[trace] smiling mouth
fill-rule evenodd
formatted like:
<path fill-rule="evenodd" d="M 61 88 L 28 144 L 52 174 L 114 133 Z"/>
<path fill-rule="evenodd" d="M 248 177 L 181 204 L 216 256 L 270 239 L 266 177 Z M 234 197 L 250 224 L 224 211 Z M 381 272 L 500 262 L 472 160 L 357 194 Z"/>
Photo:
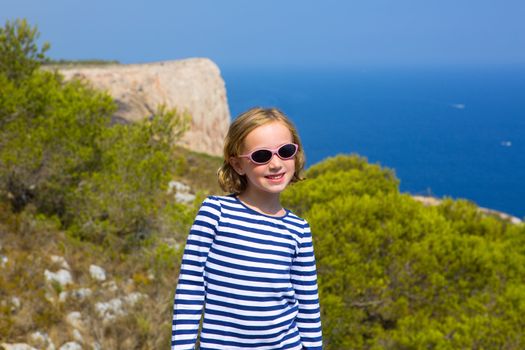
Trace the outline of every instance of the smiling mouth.
<path fill-rule="evenodd" d="M 271 180 L 279 180 L 283 178 L 284 177 L 284 173 L 280 173 L 282 174 L 270 175 L 266 175 L 265 178 L 267 178 Z"/>

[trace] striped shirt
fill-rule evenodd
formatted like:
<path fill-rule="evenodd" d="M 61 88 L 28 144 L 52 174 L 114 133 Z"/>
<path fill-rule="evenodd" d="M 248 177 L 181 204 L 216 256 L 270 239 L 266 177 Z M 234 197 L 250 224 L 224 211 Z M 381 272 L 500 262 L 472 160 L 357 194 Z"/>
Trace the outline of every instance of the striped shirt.
<path fill-rule="evenodd" d="M 204 308 L 204 317 L 200 334 L 200 350 L 234 349 L 256 349 L 260 350 L 283 349 L 297 350 L 304 349 L 313 350 L 322 349 L 322 337 L 315 262 L 310 229 L 308 223 L 288 210 L 280 217 L 264 215 L 246 206 L 235 196 L 209 196 L 202 204 L 191 228 L 183 255 L 179 279 L 175 295 L 172 328 L 171 348 L 179 350 L 195 348 L 201 316 Z"/>

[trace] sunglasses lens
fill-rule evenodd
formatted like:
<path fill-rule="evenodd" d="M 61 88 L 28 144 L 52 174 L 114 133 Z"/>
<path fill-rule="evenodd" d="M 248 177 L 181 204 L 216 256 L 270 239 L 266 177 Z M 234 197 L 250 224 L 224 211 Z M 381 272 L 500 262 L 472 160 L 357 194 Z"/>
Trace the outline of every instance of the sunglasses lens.
<path fill-rule="evenodd" d="M 256 163 L 265 163 L 269 161 L 272 157 L 272 152 L 268 150 L 260 150 L 253 152 L 251 155 L 251 159 Z"/>
<path fill-rule="evenodd" d="M 284 159 L 290 158 L 294 156 L 297 150 L 297 146 L 293 144 L 287 144 L 278 149 L 278 154 L 279 156 Z"/>

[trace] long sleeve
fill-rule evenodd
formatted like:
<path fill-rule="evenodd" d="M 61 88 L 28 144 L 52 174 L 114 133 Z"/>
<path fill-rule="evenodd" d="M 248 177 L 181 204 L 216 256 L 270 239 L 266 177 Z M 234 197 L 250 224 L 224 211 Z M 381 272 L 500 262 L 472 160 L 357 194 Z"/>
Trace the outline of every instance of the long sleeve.
<path fill-rule="evenodd" d="M 179 278 L 174 300 L 172 327 L 171 350 L 194 349 L 198 333 L 198 330 L 205 298 L 205 288 L 204 269 L 209 251 L 215 236 L 221 210 L 219 202 L 212 197 L 208 197 L 202 204 L 198 212 L 190 231 L 186 244 L 181 265 Z"/>
<path fill-rule="evenodd" d="M 293 262 L 291 272 L 292 282 L 296 297 L 299 304 L 299 310 L 297 318 L 297 324 L 299 331 L 303 348 L 307 350 L 317 350 L 322 349 L 322 336 L 319 303 L 316 266 L 310 227 L 306 223 L 298 254 Z"/>

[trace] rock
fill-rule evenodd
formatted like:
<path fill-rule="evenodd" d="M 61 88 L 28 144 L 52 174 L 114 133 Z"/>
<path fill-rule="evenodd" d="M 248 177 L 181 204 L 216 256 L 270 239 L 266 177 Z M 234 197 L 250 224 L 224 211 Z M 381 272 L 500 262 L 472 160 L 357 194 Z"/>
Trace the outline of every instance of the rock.
<path fill-rule="evenodd" d="M 155 281 L 155 273 L 154 275 L 153 271 L 148 271 L 148 276 L 147 274 L 148 279 L 153 281 L 154 279 Z"/>
<path fill-rule="evenodd" d="M 76 290 L 70 291 L 62 291 L 59 295 L 59 300 L 60 302 L 64 302 L 68 299 L 66 298 L 72 297 L 77 300 L 82 301 L 91 296 L 92 294 L 92 290 L 88 288 L 81 288 Z"/>
<path fill-rule="evenodd" d="M 77 299 L 82 301 L 91 296 L 92 294 L 92 290 L 88 288 L 81 288 L 70 292 L 71 296 Z"/>
<path fill-rule="evenodd" d="M 79 329 L 83 329 L 84 325 L 85 325 L 83 319 L 82 321 L 82 316 L 80 312 L 76 311 L 74 311 L 67 314 L 66 318 L 66 322 L 74 328 Z"/>
<path fill-rule="evenodd" d="M 51 261 L 55 264 L 59 264 L 61 268 L 68 270 L 70 270 L 70 267 L 64 257 L 56 255 L 51 255 Z"/>
<path fill-rule="evenodd" d="M 73 283 L 73 280 L 71 274 L 68 270 L 62 269 L 56 272 L 52 272 L 46 269 L 44 273 L 45 277 L 48 282 L 56 282 L 60 284 L 61 286 L 65 286 Z"/>
<path fill-rule="evenodd" d="M 104 269 L 102 267 L 95 265 L 91 264 L 89 268 L 89 271 L 92 278 L 99 281 L 105 281 L 106 279 L 106 273 Z"/>
<path fill-rule="evenodd" d="M 73 332 L 73 338 L 79 343 L 84 343 L 84 340 L 79 330 L 78 329 L 74 329 Z"/>
<path fill-rule="evenodd" d="M 190 187 L 183 183 L 176 181 L 170 181 L 168 185 L 168 193 L 173 193 L 174 190 L 175 192 L 175 200 L 180 203 L 191 203 L 195 200 L 196 196 L 195 195 L 190 193 Z"/>
<path fill-rule="evenodd" d="M 16 312 L 21 307 L 21 303 L 20 298 L 19 298 L 15 296 L 11 297 L 11 310 L 12 312 Z"/>
<path fill-rule="evenodd" d="M 188 193 L 181 193 L 177 192 L 175 195 L 175 200 L 180 203 L 191 203 L 195 200 L 196 196 L 192 194 Z"/>
<path fill-rule="evenodd" d="M 193 150 L 216 155 L 222 154 L 222 146 L 230 121 L 230 117 L 226 94 L 225 84 L 216 65 L 211 60 L 204 58 L 195 58 L 182 60 L 142 64 L 120 65 L 112 65 L 96 67 L 61 68 L 61 72 L 67 80 L 75 77 L 88 80 L 96 88 L 108 91 L 116 101 L 119 108 L 113 119 L 126 122 L 142 120 L 154 114 L 159 104 L 164 104 L 169 108 L 176 108 L 180 112 L 188 111 L 192 118 L 191 126 L 182 139 L 181 144 Z"/>
<path fill-rule="evenodd" d="M 23 343 L 7 344 L 9 343 L 2 343 L 0 346 L 5 350 L 37 350 L 37 349 L 27 344 Z"/>
<path fill-rule="evenodd" d="M 168 184 L 168 193 L 172 193 L 175 189 L 176 192 L 186 192 L 186 193 L 190 191 L 190 187 L 187 185 L 181 182 L 177 181 L 170 181 Z"/>
<path fill-rule="evenodd" d="M 51 303 L 55 303 L 55 297 L 53 293 L 49 290 L 47 290 L 45 294 L 45 299 L 49 301 Z"/>
<path fill-rule="evenodd" d="M 55 346 L 54 344 L 47 333 L 43 333 L 43 332 L 38 331 L 33 333 L 32 333 L 30 337 L 31 343 L 36 346 L 40 349 L 51 350 L 55 350 Z"/>
<path fill-rule="evenodd" d="M 119 289 L 115 281 L 110 281 L 103 283 L 103 285 L 102 286 L 107 289 L 111 292 L 117 292 Z"/>
<path fill-rule="evenodd" d="M 0 256 L 0 266 L 1 268 L 5 268 L 9 260 L 7 256 L 1 255 Z"/>
<path fill-rule="evenodd" d="M 60 292 L 58 300 L 61 303 L 65 303 L 69 295 L 70 294 L 66 291 L 61 291 L 63 292 Z"/>
<path fill-rule="evenodd" d="M 58 349 L 61 350 L 82 350 L 82 346 L 79 343 L 75 342 L 68 342 L 64 344 Z"/>
<path fill-rule="evenodd" d="M 168 238 L 163 238 L 162 241 L 170 247 L 177 250 L 180 249 L 181 249 L 181 243 L 178 241 L 176 239 L 167 237 Z"/>
<path fill-rule="evenodd" d="M 108 302 L 99 302 L 95 304 L 95 309 L 99 317 L 105 322 L 111 321 L 120 316 L 126 315 L 123 309 L 123 305 L 122 300 L 118 298 L 114 298 Z"/>
<path fill-rule="evenodd" d="M 144 298 L 147 298 L 147 295 L 144 294 L 139 292 L 134 292 L 124 297 L 124 301 L 131 306 L 133 306 L 139 301 Z"/>
<path fill-rule="evenodd" d="M 108 322 L 113 320 L 118 317 L 123 316 L 127 314 L 124 308 L 125 304 L 130 306 L 134 306 L 137 302 L 144 298 L 147 298 L 147 295 L 139 292 L 135 292 L 126 296 L 122 299 L 118 298 L 114 298 L 107 302 L 99 302 L 95 304 L 95 309 L 98 315 L 104 322 Z"/>

